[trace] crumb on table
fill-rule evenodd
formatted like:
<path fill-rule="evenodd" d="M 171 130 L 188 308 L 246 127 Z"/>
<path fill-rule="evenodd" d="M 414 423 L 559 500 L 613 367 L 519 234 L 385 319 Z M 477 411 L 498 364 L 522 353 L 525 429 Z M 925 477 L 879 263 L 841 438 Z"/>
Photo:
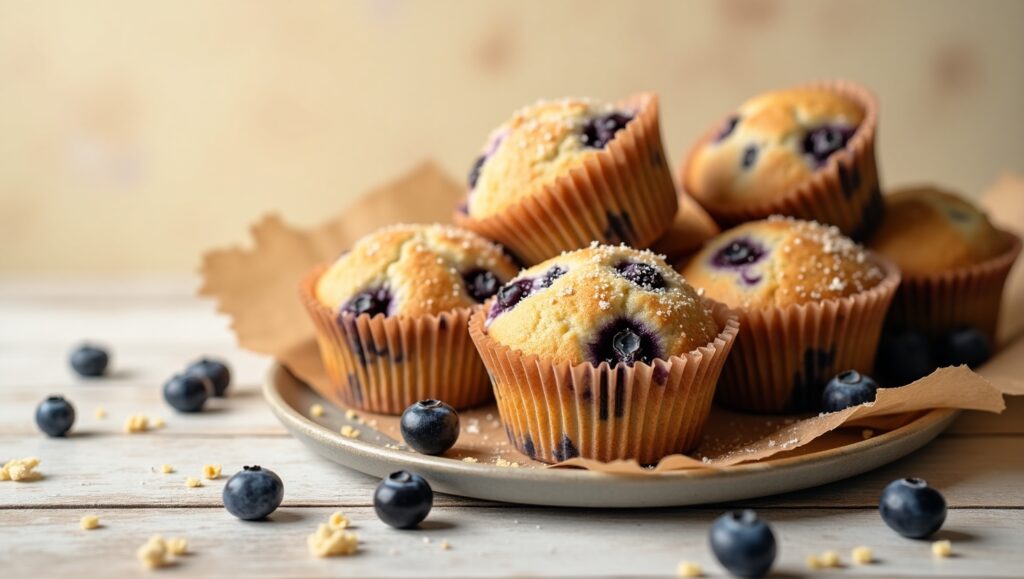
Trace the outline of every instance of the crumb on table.
<path fill-rule="evenodd" d="M 677 577 L 699 577 L 703 576 L 703 572 L 702 568 L 699 564 L 689 561 L 684 560 L 679 563 L 677 567 Z"/>
<path fill-rule="evenodd" d="M 94 415 L 97 420 L 101 420 L 107 418 L 107 411 L 102 407 L 97 407 L 94 412 Z"/>
<path fill-rule="evenodd" d="M 339 529 L 332 529 L 326 524 L 320 524 L 316 532 L 308 536 L 307 541 L 308 548 L 313 555 L 319 557 L 346 556 L 355 553 L 358 547 L 358 536 L 354 533 Z"/>
<path fill-rule="evenodd" d="M 940 557 L 948 557 L 952 556 L 952 545 L 950 540 L 940 540 L 932 543 L 931 548 L 933 555 Z"/>
<path fill-rule="evenodd" d="M 136 551 L 136 555 L 138 559 L 145 567 L 154 568 L 166 565 L 167 547 L 162 537 L 158 535 L 154 535 Z"/>
<path fill-rule="evenodd" d="M 188 544 L 186 539 L 178 537 L 167 539 L 165 544 L 169 553 L 177 556 L 184 555 L 188 550 Z"/>
<path fill-rule="evenodd" d="M 839 555 L 836 551 L 830 550 L 821 554 L 820 560 L 821 564 L 825 567 L 833 568 L 841 566 L 841 561 Z"/>
<path fill-rule="evenodd" d="M 187 477 L 185 483 L 186 487 L 191 488 L 197 488 L 203 486 L 202 482 L 198 479 L 193 477 Z"/>
<path fill-rule="evenodd" d="M 354 439 L 359 437 L 362 433 L 358 430 L 349 425 L 343 425 L 340 430 L 340 434 L 348 438 Z"/>
<path fill-rule="evenodd" d="M 41 475 L 34 469 L 40 464 L 41 460 L 33 456 L 20 459 L 13 459 L 4 464 L 0 471 L 0 481 L 30 482 L 41 478 Z"/>
<path fill-rule="evenodd" d="M 203 477 L 209 480 L 214 480 L 218 479 L 221 475 L 222 465 L 220 464 L 207 464 L 203 466 Z"/>
<path fill-rule="evenodd" d="M 328 524 L 332 530 L 343 530 L 349 527 L 351 523 L 349 519 L 340 511 L 337 511 L 330 516 Z"/>
<path fill-rule="evenodd" d="M 175 472 L 175 470 L 173 466 L 169 464 L 165 464 L 161 465 L 161 472 L 164 474 L 170 474 L 174 472 Z"/>
<path fill-rule="evenodd" d="M 99 527 L 99 517 L 95 515 L 86 515 L 81 518 L 80 523 L 80 527 L 84 530 L 91 530 L 95 529 Z"/>
<path fill-rule="evenodd" d="M 871 548 L 864 546 L 858 546 L 851 551 L 851 558 L 855 564 L 870 564 L 873 560 L 873 554 Z"/>
<path fill-rule="evenodd" d="M 322 417 L 325 415 L 325 411 L 324 407 L 320 404 L 312 404 L 309 411 L 311 416 L 316 417 Z"/>
<path fill-rule="evenodd" d="M 140 433 L 148 431 L 149 427 L 149 421 L 147 417 L 143 415 L 131 415 L 126 418 L 123 427 L 123 431 L 127 433 Z"/>

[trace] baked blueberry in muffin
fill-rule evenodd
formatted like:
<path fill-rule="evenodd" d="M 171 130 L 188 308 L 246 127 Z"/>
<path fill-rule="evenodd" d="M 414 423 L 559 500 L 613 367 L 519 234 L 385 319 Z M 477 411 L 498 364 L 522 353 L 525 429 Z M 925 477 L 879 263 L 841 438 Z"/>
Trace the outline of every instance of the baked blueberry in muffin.
<path fill-rule="evenodd" d="M 567 253 L 526 270 L 499 290 L 486 320 L 487 334 L 497 342 L 526 354 L 535 354 L 578 364 L 582 362 L 632 365 L 638 362 L 649 364 L 656 359 L 664 359 L 711 344 L 720 330 L 708 306 L 682 277 L 655 254 L 622 246 L 595 246 Z"/>
<path fill-rule="evenodd" d="M 438 313 L 480 304 L 494 295 L 503 284 L 515 275 L 517 268 L 498 246 L 471 232 L 452 227 L 436 225 L 397 225 L 380 230 L 361 239 L 322 275 L 316 285 L 316 297 L 323 304 L 339 313 L 396 316 L 414 316 Z"/>

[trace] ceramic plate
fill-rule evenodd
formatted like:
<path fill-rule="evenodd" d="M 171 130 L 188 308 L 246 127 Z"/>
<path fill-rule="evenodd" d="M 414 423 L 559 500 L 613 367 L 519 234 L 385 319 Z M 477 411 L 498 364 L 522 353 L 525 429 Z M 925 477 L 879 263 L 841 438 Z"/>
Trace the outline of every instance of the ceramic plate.
<path fill-rule="evenodd" d="M 670 472 L 654 476 L 616 475 L 576 469 L 509 468 L 417 454 L 412 452 L 387 448 L 397 441 L 364 425 L 359 439 L 346 438 L 337 432 L 304 416 L 312 404 L 319 403 L 329 408 L 328 403 L 276 362 L 269 371 L 263 392 L 272 410 L 290 432 L 317 453 L 332 461 L 373 476 L 382 477 L 398 469 L 408 469 L 425 476 L 435 491 L 479 499 L 538 505 L 577 507 L 656 507 L 692 505 L 749 499 L 818 486 L 860 474 L 903 457 L 931 441 L 953 421 L 959 411 L 946 409 L 934 410 L 895 430 L 836 448 L 731 467 L 720 471 L 709 470 Z"/>

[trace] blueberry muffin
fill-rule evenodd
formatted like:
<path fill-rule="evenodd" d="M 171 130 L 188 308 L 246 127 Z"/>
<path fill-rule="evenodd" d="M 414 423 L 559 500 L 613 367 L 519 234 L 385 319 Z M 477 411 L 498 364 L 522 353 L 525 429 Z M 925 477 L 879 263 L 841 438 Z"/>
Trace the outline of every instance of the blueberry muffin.
<path fill-rule="evenodd" d="M 603 460 L 634 458 L 645 464 L 655 462 L 667 454 L 686 451 L 697 439 L 709 411 L 716 379 L 739 326 L 723 306 L 706 301 L 657 255 L 623 246 L 596 246 L 567 253 L 525 270 L 500 289 L 487 311 L 476 313 L 469 329 L 490 371 L 502 418 L 512 441 L 522 452 L 538 460 L 557 462 L 578 456 Z"/>
<path fill-rule="evenodd" d="M 728 226 L 777 214 L 788 215 L 835 225 L 846 234 L 859 238 L 865 237 L 877 224 L 882 209 L 873 149 L 876 119 L 876 102 L 867 91 L 846 83 L 824 83 L 766 93 L 747 101 L 696 145 L 683 166 L 681 178 L 684 187 L 720 224 Z"/>
<path fill-rule="evenodd" d="M 707 296 L 737 309 L 741 328 L 735 349 L 724 370 L 718 392 L 720 401 L 732 408 L 769 413 L 815 411 L 826 381 L 840 371 L 852 369 L 870 373 L 886 312 L 900 279 L 896 269 L 840 234 L 835 227 L 790 218 L 774 217 L 732 228 L 711 241 L 683 270 L 684 276 Z"/>
<path fill-rule="evenodd" d="M 504 244 L 527 263 L 535 263 L 565 251 L 588 246 L 591 241 L 648 246 L 668 228 L 677 209 L 676 192 L 663 153 L 659 127 L 657 97 L 644 93 L 613 106 L 579 98 L 543 101 L 516 112 L 512 118 L 493 132 L 469 172 L 467 202 L 455 216 L 457 223 Z"/>
<path fill-rule="evenodd" d="M 333 388 L 319 393 L 338 404 L 372 412 L 399 414 L 410 404 L 426 398 L 440 399 L 458 409 L 484 403 L 490 396 L 486 372 L 467 334 L 468 317 L 519 270 L 498 246 L 470 232 L 443 225 L 398 225 L 377 231 L 359 240 L 331 266 L 318 268 L 305 278 L 300 293 L 315 324 L 322 361 Z"/>
<path fill-rule="evenodd" d="M 907 331 L 923 333 L 934 351 L 930 359 L 937 363 L 943 361 L 942 345 L 952 334 L 967 330 L 979 330 L 991 347 L 994 343 L 1003 290 L 1008 274 L 1022 246 L 1018 237 L 994 227 L 982 211 L 961 197 L 933 187 L 913 187 L 886 195 L 886 216 L 870 244 L 875 251 L 893 261 L 902 271 L 903 279 L 890 312 L 887 326 L 891 336 L 898 341 Z"/>

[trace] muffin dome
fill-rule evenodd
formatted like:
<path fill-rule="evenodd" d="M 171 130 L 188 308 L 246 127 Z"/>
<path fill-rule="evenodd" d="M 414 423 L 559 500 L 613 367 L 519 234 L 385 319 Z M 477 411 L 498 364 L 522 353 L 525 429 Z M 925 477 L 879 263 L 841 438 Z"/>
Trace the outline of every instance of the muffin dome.
<path fill-rule="evenodd" d="M 684 276 L 696 287 L 703 289 L 709 297 L 733 307 L 748 308 L 780 307 L 848 296 L 874 287 L 884 278 L 884 272 L 869 261 L 864 250 L 833 227 L 827 227 L 817 223 L 781 217 L 772 217 L 766 220 L 747 223 L 732 229 L 711 240 L 705 248 L 690 261 L 683 271 Z"/>
<path fill-rule="evenodd" d="M 839 92 L 820 87 L 803 87 L 767 93 L 747 101 L 720 128 L 714 136 L 703 143 L 693 152 L 683 175 L 685 189 L 700 202 L 719 207 L 733 207 L 765 201 L 790 192 L 828 163 L 835 153 L 844 149 L 864 120 L 866 112 L 859 103 Z"/>
<path fill-rule="evenodd" d="M 635 111 L 618 110 L 609 104 L 601 104 L 583 99 L 564 99 L 556 101 L 541 102 L 520 110 L 509 120 L 492 133 L 484 150 L 471 169 L 468 180 L 470 191 L 467 210 L 470 216 L 479 219 L 493 215 L 544 185 L 549 184 L 572 168 L 581 164 L 586 157 L 605 147 L 635 116 Z"/>
<path fill-rule="evenodd" d="M 384 228 L 360 239 L 349 252 L 342 255 L 318 280 L 315 290 L 317 300 L 333 310 L 344 313 L 396 316 L 415 316 L 440 313 L 481 303 L 496 293 L 498 289 L 518 271 L 512 260 L 496 245 L 473 233 L 453 227 L 436 225 L 400 225 Z"/>
<path fill-rule="evenodd" d="M 632 365 L 637 362 L 647 363 L 688 352 L 712 342 L 720 331 L 709 308 L 692 287 L 658 255 L 624 246 L 594 246 L 563 254 L 523 271 L 499 291 L 487 317 L 487 332 L 495 341 L 526 354 L 536 354 L 577 364 L 582 362 Z"/>
<path fill-rule="evenodd" d="M 1006 242 L 1001 232 L 994 227 L 983 212 L 957 195 L 931 187 L 920 187 L 901 190 L 886 196 L 886 214 L 882 224 L 870 243 L 871 248 L 890 259 L 907 275 L 925 275 L 970 266 L 995 256 L 1006 249 Z"/>

